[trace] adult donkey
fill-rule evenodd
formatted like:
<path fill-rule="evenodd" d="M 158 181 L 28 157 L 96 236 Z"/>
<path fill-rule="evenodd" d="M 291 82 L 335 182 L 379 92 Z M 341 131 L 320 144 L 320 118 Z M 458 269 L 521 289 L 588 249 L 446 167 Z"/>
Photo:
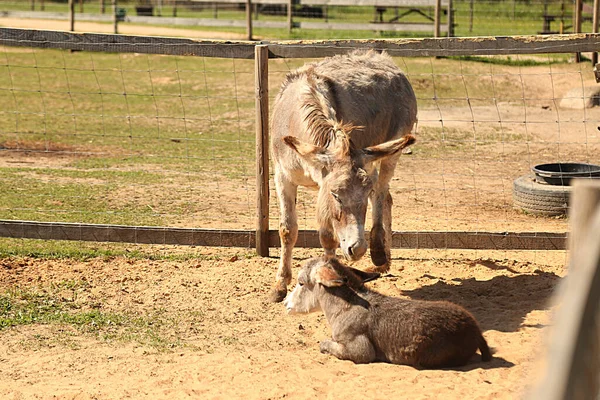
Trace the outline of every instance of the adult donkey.
<path fill-rule="evenodd" d="M 275 170 L 275 182 L 280 208 L 280 235 L 282 251 L 274 289 L 270 298 L 275 302 L 283 301 L 291 280 L 291 253 L 298 236 L 296 205 L 297 189 L 299 185 L 318 189 L 317 212 L 320 242 L 327 255 L 334 255 L 339 245 L 345 259 L 359 260 L 367 250 L 364 229 L 368 199 L 372 206 L 372 227 L 370 235 L 370 250 L 375 272 L 389 271 L 390 261 L 392 199 L 389 193 L 389 184 L 402 149 L 415 141 L 410 134 L 417 119 L 416 99 L 410 83 L 388 55 L 370 51 L 333 57 L 306 65 L 288 74 L 275 101 L 271 125 L 271 149 Z"/>

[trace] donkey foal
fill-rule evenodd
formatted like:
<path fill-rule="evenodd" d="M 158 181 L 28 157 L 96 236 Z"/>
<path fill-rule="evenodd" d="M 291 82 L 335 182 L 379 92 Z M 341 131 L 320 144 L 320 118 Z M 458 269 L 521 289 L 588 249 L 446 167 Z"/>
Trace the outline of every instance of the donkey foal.
<path fill-rule="evenodd" d="M 492 356 L 489 348 L 474 317 L 462 307 L 445 301 L 418 301 L 389 297 L 367 289 L 363 283 L 376 278 L 379 274 L 369 274 L 343 265 L 336 259 L 322 257 L 308 260 L 298 275 L 298 284 L 286 298 L 284 303 L 289 313 L 308 313 L 323 310 L 332 330 L 332 340 L 323 341 L 320 346 L 321 352 L 331 354 L 340 359 L 350 360 L 356 363 L 366 363 L 378 361 L 409 365 L 418 368 L 434 368 L 464 366 L 479 348 L 483 361 L 490 361 Z"/>

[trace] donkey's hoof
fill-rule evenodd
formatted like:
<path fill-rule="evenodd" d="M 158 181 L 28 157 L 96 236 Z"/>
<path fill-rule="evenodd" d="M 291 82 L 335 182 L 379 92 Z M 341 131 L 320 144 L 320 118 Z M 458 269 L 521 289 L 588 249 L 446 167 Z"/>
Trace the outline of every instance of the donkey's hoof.
<path fill-rule="evenodd" d="M 371 248 L 371 259 L 374 265 L 376 266 L 380 266 L 389 265 L 390 263 L 390 257 L 385 250 L 381 249 L 375 249 Z"/>
<path fill-rule="evenodd" d="M 368 267 L 364 270 L 366 272 L 383 274 L 389 272 L 390 268 L 390 263 L 385 263 L 385 264 L 377 266 L 376 265 Z"/>
<path fill-rule="evenodd" d="M 277 303 L 282 302 L 285 298 L 287 294 L 287 289 L 285 286 L 283 287 L 276 285 L 272 290 L 269 297 L 269 301 L 273 303 Z"/>

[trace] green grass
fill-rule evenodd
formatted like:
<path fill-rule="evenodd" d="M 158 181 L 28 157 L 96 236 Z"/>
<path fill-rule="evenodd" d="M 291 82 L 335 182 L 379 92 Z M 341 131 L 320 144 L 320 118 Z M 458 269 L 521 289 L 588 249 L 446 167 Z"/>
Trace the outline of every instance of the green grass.
<path fill-rule="evenodd" d="M 87 261 L 93 259 L 111 260 L 116 257 L 121 257 L 134 260 L 156 260 L 177 261 L 220 260 L 235 257 L 243 259 L 256 257 L 254 250 L 246 249 L 224 250 L 218 253 L 206 255 L 201 253 L 198 248 L 192 247 L 177 248 L 170 246 L 139 245 L 119 243 L 105 243 L 70 241 L 52 241 L 36 239 L 28 239 L 0 238 L 0 259 L 15 257 L 20 258 L 24 257 L 40 259 L 66 259 L 78 261 Z"/>
<path fill-rule="evenodd" d="M 103 341 L 135 342 L 152 347 L 159 350 L 165 350 L 182 345 L 178 337 L 171 332 L 177 327 L 177 318 L 165 310 L 157 310 L 144 315 L 138 315 L 133 313 L 105 311 L 100 304 L 93 305 L 87 304 L 78 300 L 78 295 L 89 288 L 86 281 L 64 281 L 37 290 L 31 289 L 11 289 L 0 294 L 0 331 L 16 326 L 33 325 L 49 325 L 61 327 L 69 327 L 79 334 L 86 334 Z"/>

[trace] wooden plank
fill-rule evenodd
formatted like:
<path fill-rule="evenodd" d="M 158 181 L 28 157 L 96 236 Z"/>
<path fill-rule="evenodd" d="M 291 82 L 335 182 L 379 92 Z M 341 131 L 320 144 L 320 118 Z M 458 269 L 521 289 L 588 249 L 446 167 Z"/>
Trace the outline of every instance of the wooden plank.
<path fill-rule="evenodd" d="M 8 220 L 0 220 L 0 237 L 45 239 L 46 240 L 66 240 L 112 242 L 168 244 L 179 245 L 199 245 L 221 247 L 233 247 L 256 248 L 255 230 L 226 230 L 160 227 L 145 227 L 91 224 L 41 222 Z M 395 231 L 393 235 L 392 247 L 399 249 L 445 249 L 532 250 L 566 250 L 566 233 L 530 232 L 508 232 L 504 233 L 488 232 L 407 232 Z M 309 230 L 301 230 L 296 247 L 319 248 L 320 244 L 317 231 Z M 268 247 L 279 247 L 279 235 L 277 230 L 268 230 Z"/>
<path fill-rule="evenodd" d="M 145 227 L 92 224 L 62 223 L 53 223 L 26 221 L 11 221 L 1 220 L 0 225 L 0 237 L 27 238 L 50 240 L 63 240 L 113 242 L 149 244 L 163 244 L 226 247 L 242 247 L 251 248 L 255 246 L 255 231 L 229 230 L 195 229 L 185 228 Z"/>
<path fill-rule="evenodd" d="M 521 233 L 513 232 L 499 233 L 485 232 L 404 232 L 394 231 L 392 237 L 392 248 L 397 249 L 470 249 L 493 250 L 566 250 L 566 233 L 530 232 Z M 317 231 L 300 230 L 296 247 L 319 248 L 320 244 Z M 278 231 L 271 230 L 269 242 L 271 247 L 280 247 Z M 369 232 L 365 232 L 368 241 Z"/>
<path fill-rule="evenodd" d="M 346 53 L 359 48 L 369 48 L 386 51 L 393 56 L 405 57 L 434 56 L 491 55 L 532 54 L 590 52 L 600 49 L 600 34 L 571 34 L 569 35 L 539 35 L 504 37 L 443 38 L 354 40 L 331 40 L 271 41 L 262 43 L 269 44 L 270 58 L 317 58 Z"/>
<path fill-rule="evenodd" d="M 256 127 L 256 153 L 257 217 L 256 244 L 257 253 L 261 256 L 265 257 L 269 255 L 269 114 L 268 81 L 268 47 L 264 45 L 260 45 L 255 47 L 255 87 Z"/>
<path fill-rule="evenodd" d="M 569 264 L 569 273 L 558 292 L 560 304 L 554 317 L 549 343 L 548 353 L 545 359 L 546 370 L 538 384 L 529 394 L 528 399 L 560 400 L 565 399 L 597 399 L 599 390 L 600 362 L 598 355 L 600 351 L 600 308 L 600 243 L 597 236 L 600 231 L 600 183 L 592 181 L 574 182 L 572 194 L 572 203 L 570 211 L 573 239 L 569 242 L 571 257 Z"/>
<path fill-rule="evenodd" d="M 87 33 L 5 28 L 0 28 L 0 44 L 10 46 L 65 49 L 90 51 L 139 53 L 212 57 L 253 59 L 255 43 L 247 41 L 211 40 L 196 40 L 180 38 L 174 38 Z"/>
<path fill-rule="evenodd" d="M 322 22 L 302 21 L 294 23 L 296 28 L 303 29 L 338 30 L 358 30 L 381 31 L 417 32 L 433 32 L 434 24 L 426 23 L 352 23 L 330 22 Z M 446 31 L 447 27 L 441 27 L 442 31 Z"/>

